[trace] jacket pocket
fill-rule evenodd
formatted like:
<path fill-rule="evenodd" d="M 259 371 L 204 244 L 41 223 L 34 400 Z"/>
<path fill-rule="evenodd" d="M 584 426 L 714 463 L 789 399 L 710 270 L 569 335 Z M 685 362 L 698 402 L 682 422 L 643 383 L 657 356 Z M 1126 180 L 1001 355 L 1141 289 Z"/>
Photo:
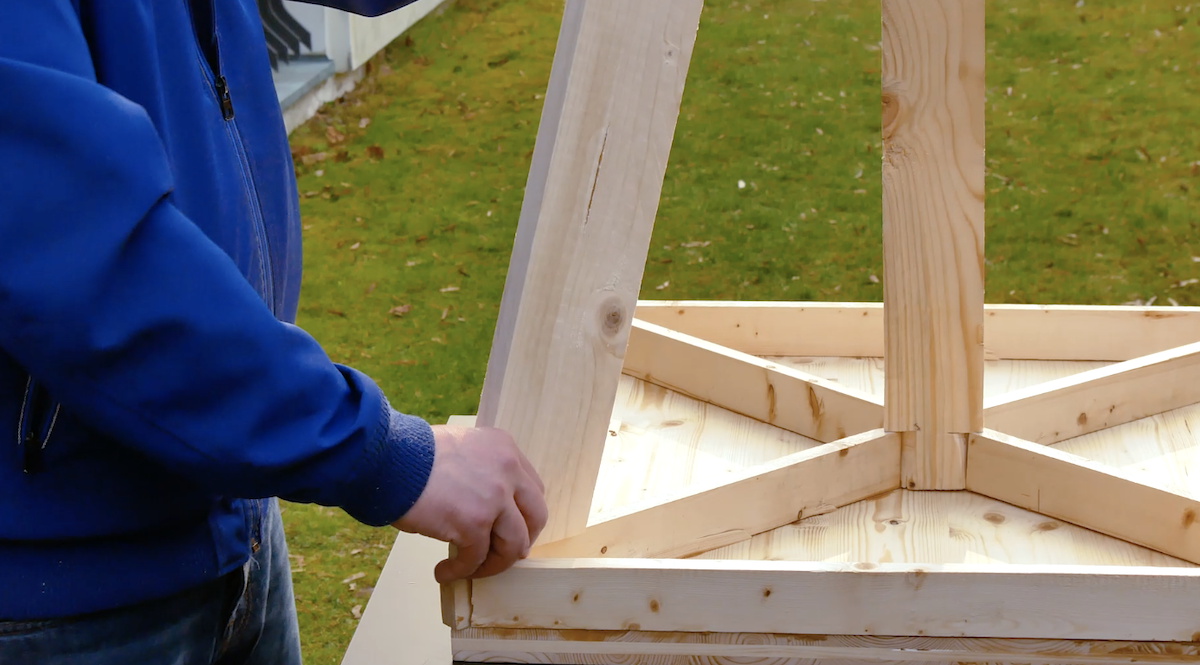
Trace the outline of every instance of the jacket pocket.
<path fill-rule="evenodd" d="M 61 407 L 41 385 L 30 376 L 27 381 L 18 421 L 17 436 L 17 448 L 24 473 L 37 473 L 44 470 L 44 455 L 52 437 L 61 412 Z"/>

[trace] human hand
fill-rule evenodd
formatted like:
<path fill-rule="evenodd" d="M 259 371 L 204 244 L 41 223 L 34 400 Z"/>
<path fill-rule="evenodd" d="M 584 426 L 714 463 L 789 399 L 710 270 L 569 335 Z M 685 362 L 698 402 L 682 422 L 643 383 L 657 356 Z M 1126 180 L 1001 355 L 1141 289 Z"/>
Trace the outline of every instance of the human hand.
<path fill-rule="evenodd" d="M 431 475 L 421 496 L 405 516 L 393 524 L 398 530 L 422 535 L 453 544 L 457 550 L 453 557 L 439 563 L 435 569 L 436 580 L 442 584 L 462 579 L 477 579 L 501 573 L 525 557 L 545 526 L 548 516 L 544 485 L 528 460 L 519 450 L 509 434 L 499 429 L 434 426 L 436 452 Z"/>

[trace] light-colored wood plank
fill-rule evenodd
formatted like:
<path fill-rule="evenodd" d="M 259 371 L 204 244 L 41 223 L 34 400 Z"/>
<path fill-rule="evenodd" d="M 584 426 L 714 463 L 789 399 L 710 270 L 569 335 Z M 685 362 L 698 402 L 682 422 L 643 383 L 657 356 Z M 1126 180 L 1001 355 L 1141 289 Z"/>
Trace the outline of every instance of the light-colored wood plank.
<path fill-rule="evenodd" d="M 439 586 L 434 577 L 434 566 L 446 556 L 446 547 L 444 543 L 413 534 L 399 533 L 342 660 L 342 665 L 451 665 L 451 629 L 444 625 L 438 612 Z"/>
<path fill-rule="evenodd" d="M 982 430 L 984 339 L 984 0 L 882 0 L 883 179 L 884 303 L 886 384 L 886 430 L 906 433 L 902 480 L 909 489 L 960 489 L 964 486 L 965 434 Z"/>
<path fill-rule="evenodd" d="M 624 514 L 588 527 L 582 534 L 534 548 L 533 557 L 594 557 L 599 558 L 684 557 L 745 540 L 752 536 L 815 514 L 821 514 L 899 486 L 900 436 L 877 430 L 788 456 L 767 464 L 746 470 L 731 482 L 698 491 L 686 491 L 662 504 L 629 506 Z"/>
<path fill-rule="evenodd" d="M 983 564 L 1194 567 L 1191 563 L 992 498 L 964 491 L 936 492 L 898 490 L 761 534 L 746 542 L 701 554 L 700 559 L 730 559 L 929 564 Z"/>
<path fill-rule="evenodd" d="M 882 358 L 884 353 L 883 303 L 736 301 L 662 301 L 644 300 L 637 303 L 635 318 L 757 356 Z M 1200 341 L 1200 307 L 1035 305 L 984 304 L 985 358 L 1000 360 L 1046 360 L 1120 362 Z"/>
<path fill-rule="evenodd" d="M 1083 458 L 992 431 L 971 437 L 968 449 L 968 486 L 971 490 L 1042 514 L 1060 519 L 1195 563 L 1200 563 L 1200 501 L 1146 484 L 1117 470 Z"/>
<path fill-rule="evenodd" d="M 984 375 L 984 391 L 985 401 L 1010 392 L 1106 366 L 1110 363 L 1100 362 L 995 360 L 985 362 Z M 765 356 L 765 360 L 797 369 L 836 382 L 840 385 L 872 395 L 882 399 L 884 394 L 884 368 L 882 359 L 877 358 L 813 357 L 787 357 Z"/>
<path fill-rule="evenodd" d="M 701 634 L 677 632 L 486 629 L 475 628 L 453 633 L 454 657 L 459 662 L 522 663 L 545 663 L 567 665 L 769 665 L 813 665 L 817 663 L 895 662 L 916 665 L 923 663 L 1020 663 L 1024 665 L 1093 665 L 1127 663 L 1200 663 L 1200 645 L 1165 642 L 1152 642 L 921 637 L 889 637 L 736 633 Z"/>
<path fill-rule="evenodd" d="M 985 403 L 985 422 L 988 428 L 1037 443 L 1050 444 L 1200 402 L 1200 341 L 1189 345 L 1082 373 L 1001 396 Z"/>
<path fill-rule="evenodd" d="M 630 333 L 630 343 L 623 367 L 624 373 L 822 442 L 831 442 L 859 433 L 882 427 L 884 410 L 882 402 L 872 396 L 805 373 L 654 325 L 635 320 Z"/>
<path fill-rule="evenodd" d="M 670 0 L 648 3 L 637 0 L 570 0 L 566 7 L 481 399 L 478 423 L 509 430 L 546 482 L 550 516 L 541 543 L 577 534 L 585 528 L 653 225 L 703 0 Z"/>
<path fill-rule="evenodd" d="M 718 485 L 739 477 L 746 469 L 822 445 L 817 441 L 752 419 L 629 376 L 622 376 L 596 490 L 590 524 L 595 524 L 624 513 L 631 504 L 647 505 L 664 502 L 681 491 Z"/>
<path fill-rule="evenodd" d="M 1187 641 L 1197 638 L 1196 610 L 1200 609 L 1200 568 L 1135 568 L 1044 566 L 870 564 L 646 559 L 540 559 L 523 561 L 503 575 L 474 582 L 472 627 L 856 635 L 1012 637 L 1039 639 L 1081 639 Z"/>
<path fill-rule="evenodd" d="M 1125 474 L 1176 493 L 1191 496 L 1200 496 L 1200 404 L 1197 404 L 1072 439 L 1053 445 L 1054 449 L 1083 457 L 1119 470 Z"/>

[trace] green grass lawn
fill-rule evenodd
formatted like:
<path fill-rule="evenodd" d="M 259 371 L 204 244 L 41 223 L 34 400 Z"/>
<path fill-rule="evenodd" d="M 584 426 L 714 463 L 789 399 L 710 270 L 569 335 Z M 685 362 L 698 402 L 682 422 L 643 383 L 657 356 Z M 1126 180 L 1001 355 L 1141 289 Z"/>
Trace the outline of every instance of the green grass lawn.
<path fill-rule="evenodd" d="M 334 359 L 374 375 L 398 408 L 437 421 L 476 410 L 561 14 L 561 0 L 459 0 L 442 15 L 427 19 L 378 57 L 360 88 L 293 133 L 304 219 L 306 273 L 299 323 L 318 338 Z M 987 283 L 989 303 L 1200 304 L 1200 153 L 1200 3 L 1173 2 L 988 0 Z M 706 4 L 644 280 L 643 298 L 880 301 L 882 294 L 878 4 L 841 0 L 722 0 Z M 358 526 L 337 510 L 288 504 L 286 512 L 307 663 L 338 663 L 386 556 L 394 534 Z"/>

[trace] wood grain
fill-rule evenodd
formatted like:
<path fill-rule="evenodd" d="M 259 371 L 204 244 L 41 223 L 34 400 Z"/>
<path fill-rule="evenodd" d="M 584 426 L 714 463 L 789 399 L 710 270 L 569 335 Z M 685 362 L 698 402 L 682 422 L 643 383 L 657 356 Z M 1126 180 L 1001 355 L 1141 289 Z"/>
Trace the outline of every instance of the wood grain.
<path fill-rule="evenodd" d="M 539 559 L 522 561 L 503 575 L 474 582 L 472 627 L 909 636 L 1190 641 L 1197 635 L 1196 611 L 1200 608 L 1200 568 L 1118 568 L 1099 566 L 936 565 L 644 559 Z"/>
<path fill-rule="evenodd" d="M 1192 562 L 1200 564 L 1200 502 L 1196 498 L 1173 493 L 1145 483 L 1116 469 L 1067 453 L 988 430 L 984 434 L 971 436 L 968 452 L 968 486 L 971 490 L 1033 511 L 1060 519 Z"/>
<path fill-rule="evenodd" d="M 623 368 L 624 373 L 822 442 L 829 442 L 883 427 L 883 402 L 872 396 L 803 372 L 654 325 L 635 320 L 630 333 L 630 341 Z"/>
<path fill-rule="evenodd" d="M 767 532 L 743 543 L 714 550 L 699 556 L 705 559 L 730 559 L 929 564 L 981 564 L 1193 567 L 1191 563 L 1084 528 L 968 491 L 933 492 L 898 490 Z"/>
<path fill-rule="evenodd" d="M 1192 344 L 1082 373 L 1008 394 L 985 403 L 985 422 L 989 428 L 1036 443 L 1049 444 L 1194 404 L 1200 403 L 1200 341 Z"/>
<path fill-rule="evenodd" d="M 669 301 L 643 300 L 636 303 L 635 318 L 746 353 L 762 356 L 882 358 L 884 354 L 884 328 L 883 303 L 736 301 Z M 1200 341 L 1200 307 L 1036 305 L 984 304 L 985 358 L 989 360 L 1031 360 L 1120 362 Z"/>
<path fill-rule="evenodd" d="M 906 433 L 902 480 L 909 489 L 960 489 L 964 486 L 965 434 L 982 430 L 984 339 L 984 0 L 882 0 L 883 227 L 886 394 L 886 429 Z"/>
<path fill-rule="evenodd" d="M 650 3 L 639 0 L 569 0 L 565 10 L 481 398 L 478 424 L 509 430 L 545 480 L 551 513 L 541 543 L 580 533 L 586 525 L 629 330 L 638 293 L 703 0 L 666 0 Z"/>
<path fill-rule="evenodd" d="M 463 662 L 514 663 L 543 663 L 567 665 L 811 665 L 818 663 L 927 663 L 1019 663 L 1027 665 L 1092 665 L 1126 663 L 1200 663 L 1200 645 L 1162 642 L 914 637 L 890 637 L 740 633 L 701 634 L 672 632 L 488 629 L 474 628 L 453 633 L 454 659 Z"/>
<path fill-rule="evenodd" d="M 1023 361 L 997 360 L 985 362 L 984 381 L 985 404 L 987 399 L 1001 399 L 1006 394 L 1109 365 L 1103 362 L 1052 361 Z M 884 365 L 880 358 L 805 358 L 768 356 L 763 359 L 833 381 L 846 387 L 882 398 L 884 391 Z"/>
<path fill-rule="evenodd" d="M 748 469 L 729 481 L 700 491 L 689 490 L 662 504 L 629 506 L 623 514 L 590 526 L 582 534 L 534 548 L 533 557 L 594 557 L 599 558 L 684 557 L 748 539 L 754 535 L 899 487 L 900 436 L 876 430 L 788 456 L 764 465 Z"/>
<path fill-rule="evenodd" d="M 1054 445 L 1053 449 L 1104 464 L 1142 481 L 1182 495 L 1200 496 L 1200 403 L 1072 439 Z"/>
<path fill-rule="evenodd" d="M 740 476 L 746 469 L 822 445 L 816 441 L 628 376 L 622 376 L 596 490 L 589 524 L 596 524 L 625 513 L 631 504 L 648 505 L 665 502 L 682 490 L 696 490 L 728 482 Z"/>

